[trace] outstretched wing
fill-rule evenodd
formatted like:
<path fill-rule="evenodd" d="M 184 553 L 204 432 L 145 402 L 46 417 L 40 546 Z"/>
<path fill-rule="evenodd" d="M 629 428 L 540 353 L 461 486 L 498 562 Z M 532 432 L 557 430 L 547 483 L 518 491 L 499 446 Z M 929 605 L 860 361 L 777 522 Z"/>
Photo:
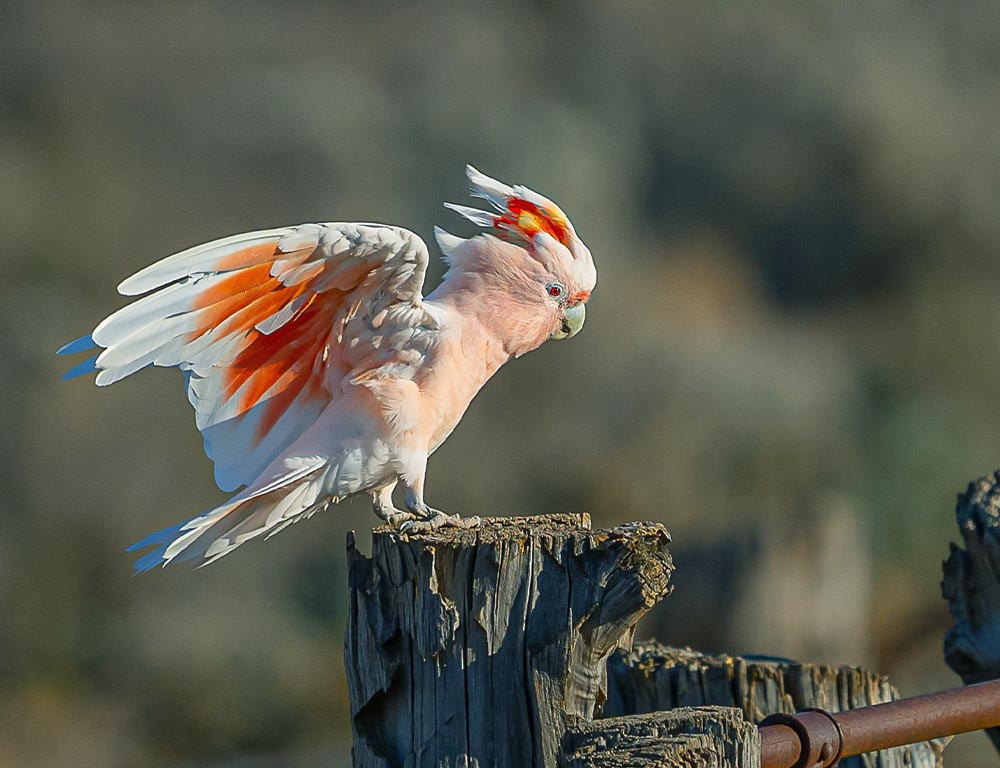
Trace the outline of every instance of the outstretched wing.
<path fill-rule="evenodd" d="M 175 254 L 138 272 L 118 286 L 123 295 L 149 294 L 106 318 L 91 335 L 64 346 L 60 354 L 102 347 L 101 353 L 70 371 L 67 378 L 97 371 L 96 384 L 105 386 L 149 365 L 179 368 L 186 372 L 187 390 L 220 488 L 229 491 L 248 484 L 309 426 L 335 395 L 350 363 L 344 357 L 344 330 L 348 322 L 367 319 L 372 328 L 393 304 L 419 306 L 429 253 L 421 238 L 405 229 L 377 224 L 327 223 L 260 231 L 225 238 Z"/>

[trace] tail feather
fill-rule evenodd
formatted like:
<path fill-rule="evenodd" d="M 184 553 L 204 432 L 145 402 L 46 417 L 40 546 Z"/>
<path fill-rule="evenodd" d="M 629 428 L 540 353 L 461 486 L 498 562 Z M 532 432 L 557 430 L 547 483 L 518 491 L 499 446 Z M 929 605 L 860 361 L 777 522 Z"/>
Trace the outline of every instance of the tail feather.
<path fill-rule="evenodd" d="M 249 488 L 224 504 L 189 520 L 152 533 L 128 548 L 129 552 L 154 547 L 135 562 L 133 567 L 136 572 L 143 572 L 178 561 L 205 558 L 199 567 L 219 559 L 244 543 L 261 535 L 269 536 L 326 506 L 333 500 L 323 495 L 326 462 L 316 463 L 316 456 L 313 463 L 304 465 L 256 490 Z"/>
<path fill-rule="evenodd" d="M 66 344 L 57 351 L 56 355 L 67 355 L 99 349 L 91 335 L 85 335 Z M 64 374 L 62 378 L 66 380 L 85 375 L 97 371 L 96 365 L 97 355 L 95 354 L 77 365 Z"/>
<path fill-rule="evenodd" d="M 98 369 L 96 363 L 99 356 L 96 355 L 83 361 L 72 368 L 63 375 L 63 380 L 68 380 L 92 373 L 96 373 Z"/>
<path fill-rule="evenodd" d="M 155 546 L 155 548 L 136 560 L 132 567 L 136 573 L 143 573 L 159 565 L 166 565 L 168 561 L 164 560 L 164 553 L 167 547 L 181 531 L 185 523 L 180 523 L 150 534 L 126 549 L 129 552 L 143 549 L 150 546 Z"/>

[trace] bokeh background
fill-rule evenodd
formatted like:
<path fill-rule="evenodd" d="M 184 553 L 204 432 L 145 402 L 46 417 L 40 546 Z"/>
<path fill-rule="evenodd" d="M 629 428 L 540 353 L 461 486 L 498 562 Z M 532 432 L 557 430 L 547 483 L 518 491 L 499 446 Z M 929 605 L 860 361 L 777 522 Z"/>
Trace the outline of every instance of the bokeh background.
<path fill-rule="evenodd" d="M 182 566 L 132 579 L 127 544 L 222 501 L 175 371 L 145 371 L 107 390 L 58 379 L 69 364 L 52 353 L 125 302 L 113 292 L 120 279 L 166 254 L 225 234 L 304 221 L 375 219 L 407 226 L 430 241 L 432 224 L 470 233 L 440 202 L 465 200 L 464 162 L 557 199 L 592 249 L 601 273 L 583 334 L 509 364 L 486 388 L 430 466 L 428 500 L 449 511 L 496 514 L 589 510 L 600 527 L 634 519 L 664 520 L 675 536 L 676 591 L 639 632 L 710 651 L 761 652 L 826 662 L 869 664 L 912 694 L 959 683 L 942 662 L 941 641 L 950 621 L 939 593 L 940 565 L 953 538 L 955 492 L 1000 464 L 1000 141 L 1000 8 L 991 2 L 748 3 L 702 0 L 683 3 L 559 2 L 156 2 L 38 0 L 0 4 L 0 474 L 0 766 L 348 766 L 349 730 L 341 649 L 345 610 L 344 534 L 373 524 L 367 504 L 347 504 L 195 573 Z M 951 767 L 995 765 L 987 739 L 977 734 L 961 738 L 946 752 Z"/>

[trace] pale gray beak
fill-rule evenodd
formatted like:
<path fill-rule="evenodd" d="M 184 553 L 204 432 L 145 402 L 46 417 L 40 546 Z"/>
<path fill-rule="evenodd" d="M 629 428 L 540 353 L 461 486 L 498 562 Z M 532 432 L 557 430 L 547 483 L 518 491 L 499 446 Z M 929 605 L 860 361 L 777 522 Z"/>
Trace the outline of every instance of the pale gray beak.
<path fill-rule="evenodd" d="M 550 337 L 550 339 L 562 339 L 574 336 L 581 330 L 584 324 L 586 312 L 585 305 L 581 303 L 571 307 L 567 307 L 561 325 Z"/>

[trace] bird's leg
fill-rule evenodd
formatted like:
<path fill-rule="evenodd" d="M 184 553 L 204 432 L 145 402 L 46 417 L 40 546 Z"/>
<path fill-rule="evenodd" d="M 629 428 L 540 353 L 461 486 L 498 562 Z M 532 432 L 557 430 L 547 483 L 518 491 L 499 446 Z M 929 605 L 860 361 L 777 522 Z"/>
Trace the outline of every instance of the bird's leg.
<path fill-rule="evenodd" d="M 481 521 L 478 516 L 463 518 L 457 515 L 449 515 L 441 511 L 428 506 L 423 499 L 424 472 L 420 472 L 412 481 L 405 480 L 405 507 L 418 518 L 405 522 L 399 529 L 405 532 L 423 532 L 435 530 L 442 527 L 472 528 L 479 525 Z"/>
<path fill-rule="evenodd" d="M 399 510 L 393 506 L 392 496 L 396 483 L 392 483 L 372 493 L 374 511 L 377 516 L 391 526 L 399 528 L 406 522 L 415 520 L 417 516 L 412 513 Z"/>

